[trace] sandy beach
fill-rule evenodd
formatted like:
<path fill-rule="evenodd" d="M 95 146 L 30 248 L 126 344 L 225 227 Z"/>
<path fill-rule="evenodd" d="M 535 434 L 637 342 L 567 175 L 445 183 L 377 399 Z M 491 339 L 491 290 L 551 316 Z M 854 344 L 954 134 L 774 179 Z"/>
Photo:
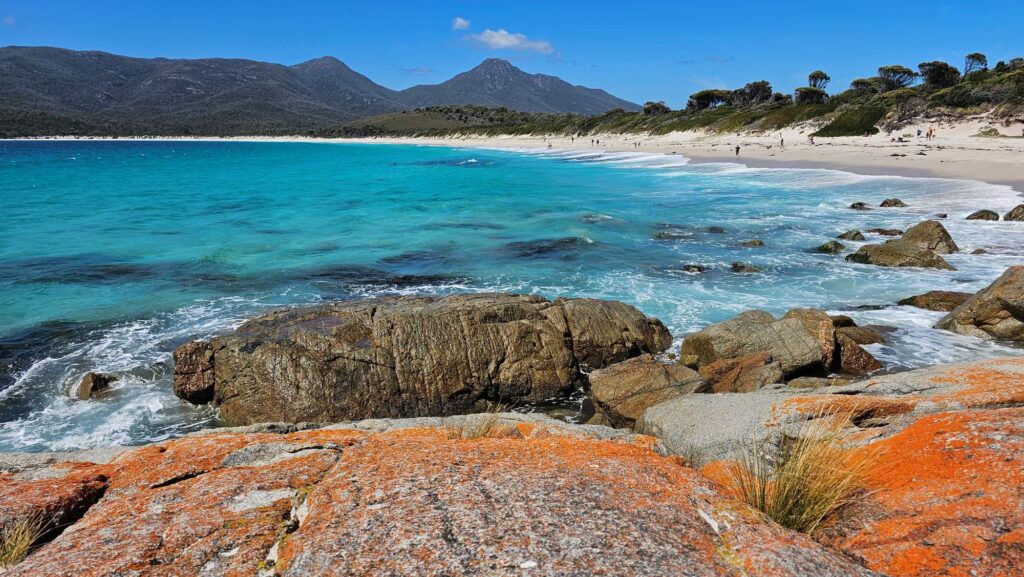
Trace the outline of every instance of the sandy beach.
<path fill-rule="evenodd" d="M 1016 191 L 1024 193 L 1024 137 L 977 137 L 978 131 L 993 126 L 985 120 L 952 124 L 932 123 L 908 126 L 890 135 L 883 133 L 868 137 L 815 138 L 812 146 L 807 137 L 814 127 L 794 127 L 770 134 L 707 134 L 700 132 L 672 133 L 654 136 L 647 134 L 601 134 L 582 137 L 505 135 L 501 136 L 459 135 L 447 137 L 393 137 L 350 139 L 320 139 L 300 136 L 202 137 L 146 137 L 138 139 L 153 140 L 319 142 L 346 142 L 513 148 L 572 148 L 685 155 L 694 162 L 738 162 L 754 168 L 810 168 L 839 170 L 868 175 L 891 175 L 975 180 L 1012 186 Z M 932 142 L 916 136 L 918 127 L 925 133 L 930 126 L 935 126 L 937 136 Z M 83 140 L 89 137 L 52 137 L 44 140 Z M 892 142 L 901 136 L 905 142 Z"/>

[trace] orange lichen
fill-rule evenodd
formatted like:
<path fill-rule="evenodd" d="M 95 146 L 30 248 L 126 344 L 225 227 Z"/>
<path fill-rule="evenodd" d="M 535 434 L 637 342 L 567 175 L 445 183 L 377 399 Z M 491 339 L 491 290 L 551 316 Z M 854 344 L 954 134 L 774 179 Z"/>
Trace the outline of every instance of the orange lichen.
<path fill-rule="evenodd" d="M 948 412 L 923 417 L 897 434 L 858 451 L 884 450 L 887 457 L 870 480 L 872 494 L 850 514 L 849 519 L 829 529 L 822 541 L 864 559 L 869 567 L 894 577 L 930 577 L 978 575 L 1009 577 L 1018 575 L 1024 564 L 1024 552 L 1019 535 L 1012 534 L 1024 524 L 1024 409 L 1010 408 L 981 411 Z"/>

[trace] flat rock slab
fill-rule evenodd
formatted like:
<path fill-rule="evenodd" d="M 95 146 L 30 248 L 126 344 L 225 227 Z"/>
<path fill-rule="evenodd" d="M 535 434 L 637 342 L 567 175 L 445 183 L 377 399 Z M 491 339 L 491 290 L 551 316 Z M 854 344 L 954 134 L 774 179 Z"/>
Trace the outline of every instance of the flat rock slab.
<path fill-rule="evenodd" d="M 74 463 L 75 469 L 99 471 L 108 479 L 103 497 L 54 539 L 38 548 L 7 574 L 20 576 L 211 575 L 619 575 L 723 577 L 736 575 L 854 577 L 879 575 L 804 536 L 776 526 L 673 457 L 659 455 L 656 440 L 602 427 L 577 427 L 539 416 L 474 415 L 442 420 L 407 422 L 382 420 L 283 433 L 213 432 L 131 450 L 104 464 Z M 481 418 L 494 419 L 502 432 L 486 438 L 454 438 L 450 432 Z M 32 479 L 8 479 L 0 506 L 9 505 Z"/>

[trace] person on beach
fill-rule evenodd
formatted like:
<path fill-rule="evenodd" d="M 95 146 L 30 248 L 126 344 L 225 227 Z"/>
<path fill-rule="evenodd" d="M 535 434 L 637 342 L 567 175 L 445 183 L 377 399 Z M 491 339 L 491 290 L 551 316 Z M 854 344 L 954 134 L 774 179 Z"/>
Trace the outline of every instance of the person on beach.
<path fill-rule="evenodd" d="M 784 150 L 784 138 L 780 133 L 780 143 L 779 145 L 781 150 Z"/>
<path fill-rule="evenodd" d="M 738 158 L 740 151 L 740 147 L 738 144 L 735 148 L 735 154 Z"/>

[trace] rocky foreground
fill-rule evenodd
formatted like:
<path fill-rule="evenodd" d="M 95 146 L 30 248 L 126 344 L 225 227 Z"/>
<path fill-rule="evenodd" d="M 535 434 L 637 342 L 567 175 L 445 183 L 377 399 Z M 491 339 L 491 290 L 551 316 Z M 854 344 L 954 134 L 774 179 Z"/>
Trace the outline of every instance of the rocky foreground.
<path fill-rule="evenodd" d="M 680 440 L 662 404 L 644 413 L 640 426 L 664 439 L 594 425 L 570 425 L 539 415 L 504 414 L 366 421 L 334 425 L 265 425 L 219 430 L 139 448 L 67 453 L 4 455 L 0 463 L 0 525 L 36 514 L 53 520 L 44 544 L 11 569 L 9 575 L 526 575 L 861 576 L 1018 575 L 1024 564 L 1024 357 L 1020 357 L 949 366 L 868 381 L 857 389 L 759 398 L 759 393 L 691 395 L 715 400 L 700 410 L 701 430 L 684 437 L 705 440 L 709 462 L 700 471 L 687 464 L 695 451 Z M 854 451 L 883 450 L 883 464 L 872 476 L 868 492 L 811 537 L 782 528 L 733 497 L 716 479 L 714 439 L 782 428 L 815 413 L 814 406 L 833 403 L 855 414 L 843 436 Z M 724 422 L 719 411 L 732 402 L 759 407 L 743 413 L 749 428 Z"/>

